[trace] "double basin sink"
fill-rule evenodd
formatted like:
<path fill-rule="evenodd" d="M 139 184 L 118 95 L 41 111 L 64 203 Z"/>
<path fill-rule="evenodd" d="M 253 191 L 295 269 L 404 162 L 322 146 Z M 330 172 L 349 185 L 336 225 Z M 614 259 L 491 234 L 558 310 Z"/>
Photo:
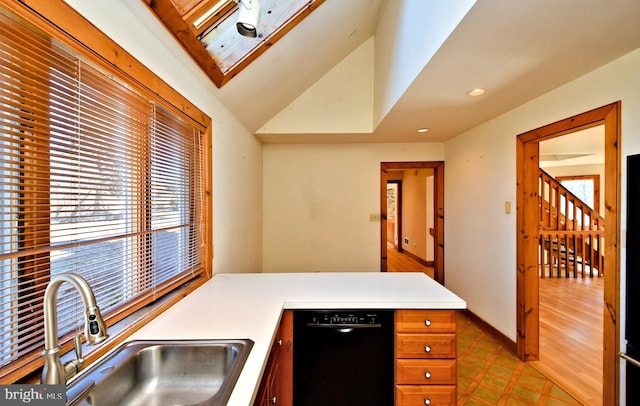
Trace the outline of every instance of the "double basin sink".
<path fill-rule="evenodd" d="M 107 357 L 93 365 L 69 385 L 67 392 L 67 405 L 146 405 L 183 405 L 214 406 L 226 404 L 248 356 L 253 343 L 250 339 L 241 340 L 163 340 L 133 341 L 123 344 Z"/>

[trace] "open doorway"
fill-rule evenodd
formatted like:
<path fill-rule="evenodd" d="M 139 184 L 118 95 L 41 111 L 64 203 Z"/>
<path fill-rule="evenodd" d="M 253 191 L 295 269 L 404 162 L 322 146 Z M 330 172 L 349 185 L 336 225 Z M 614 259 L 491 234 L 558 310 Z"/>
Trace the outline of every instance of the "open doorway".
<path fill-rule="evenodd" d="M 620 150 L 620 101 L 519 135 L 517 139 L 517 299 L 517 348 L 519 357 L 526 361 L 538 361 L 540 356 L 539 258 L 541 249 L 540 212 L 541 208 L 539 167 L 540 143 L 569 133 L 602 125 L 604 129 L 604 203 L 603 214 L 607 220 L 602 249 L 604 253 L 603 266 L 605 270 L 604 287 L 601 308 L 593 310 L 602 313 L 602 405 L 616 404 L 618 399 L 619 379 L 619 363 L 617 355 L 619 344 L 619 327 L 617 323 L 619 315 L 620 291 L 619 287 L 620 269 L 619 231 L 620 227 Z"/>
<path fill-rule="evenodd" d="M 444 199 L 443 195 L 444 162 L 381 162 L 380 206 L 381 210 L 381 269 L 384 273 L 389 270 L 389 261 L 398 259 L 397 254 L 402 252 L 404 260 L 410 267 L 415 263 L 417 268 L 433 277 L 437 282 L 444 283 Z M 411 221 L 403 221 L 404 217 Z"/>
<path fill-rule="evenodd" d="M 540 215 L 539 278 L 539 361 L 531 361 L 531 365 L 549 377 L 582 403 L 596 406 L 602 405 L 603 319 L 604 280 L 605 276 L 603 242 L 606 221 L 600 209 L 603 205 L 600 192 L 604 187 L 604 125 L 599 125 L 539 142 Z"/>

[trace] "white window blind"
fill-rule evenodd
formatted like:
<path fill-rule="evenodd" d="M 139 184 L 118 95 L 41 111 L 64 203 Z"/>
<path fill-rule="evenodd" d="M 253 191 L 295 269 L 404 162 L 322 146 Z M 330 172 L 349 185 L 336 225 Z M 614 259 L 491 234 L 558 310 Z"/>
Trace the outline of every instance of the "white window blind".
<path fill-rule="evenodd" d="M 194 277 L 202 271 L 202 234 L 203 144 L 200 131 L 190 122 L 152 98 L 135 93 L 123 80 L 111 78 L 48 39 L 0 13 L 0 370 L 10 364 L 37 361 L 43 348 L 43 293 L 52 274 L 74 272 L 84 277 L 92 287 L 104 316 L 126 313 L 153 300 L 170 287 Z M 81 328 L 82 302 L 76 292 L 63 285 L 58 296 L 59 336 L 69 336 Z"/>

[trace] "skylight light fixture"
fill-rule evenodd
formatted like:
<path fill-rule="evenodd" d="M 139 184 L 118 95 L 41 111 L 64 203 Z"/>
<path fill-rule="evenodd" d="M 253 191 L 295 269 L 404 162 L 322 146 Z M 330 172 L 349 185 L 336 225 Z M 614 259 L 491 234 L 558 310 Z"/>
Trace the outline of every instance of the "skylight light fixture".
<path fill-rule="evenodd" d="M 260 11 L 260 5 L 258 0 L 237 0 L 239 11 L 238 20 L 236 25 L 239 34 L 244 36 L 253 38 L 257 37 L 257 27 Z"/>

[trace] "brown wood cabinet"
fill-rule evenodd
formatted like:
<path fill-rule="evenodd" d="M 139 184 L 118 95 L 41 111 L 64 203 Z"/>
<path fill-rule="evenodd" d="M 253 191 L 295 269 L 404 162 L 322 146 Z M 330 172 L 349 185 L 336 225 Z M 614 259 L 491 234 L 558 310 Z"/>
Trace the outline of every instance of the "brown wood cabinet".
<path fill-rule="evenodd" d="M 456 314 L 454 310 L 397 310 L 395 321 L 395 364 L 396 406 L 429 405 L 456 405 L 456 389 Z"/>
<path fill-rule="evenodd" d="M 279 327 L 273 342 L 267 363 L 254 405 L 257 406 L 271 406 L 275 405 L 284 406 L 292 406 L 293 360 L 293 312 L 287 309 L 283 314 Z"/>
<path fill-rule="evenodd" d="M 456 312 L 452 310 L 396 310 L 395 318 L 395 406 L 455 405 L 457 400 L 456 387 Z M 293 362 L 293 311 L 287 310 L 283 314 L 278 330 L 275 337 L 255 402 L 254 406 L 292 406 Z"/>

